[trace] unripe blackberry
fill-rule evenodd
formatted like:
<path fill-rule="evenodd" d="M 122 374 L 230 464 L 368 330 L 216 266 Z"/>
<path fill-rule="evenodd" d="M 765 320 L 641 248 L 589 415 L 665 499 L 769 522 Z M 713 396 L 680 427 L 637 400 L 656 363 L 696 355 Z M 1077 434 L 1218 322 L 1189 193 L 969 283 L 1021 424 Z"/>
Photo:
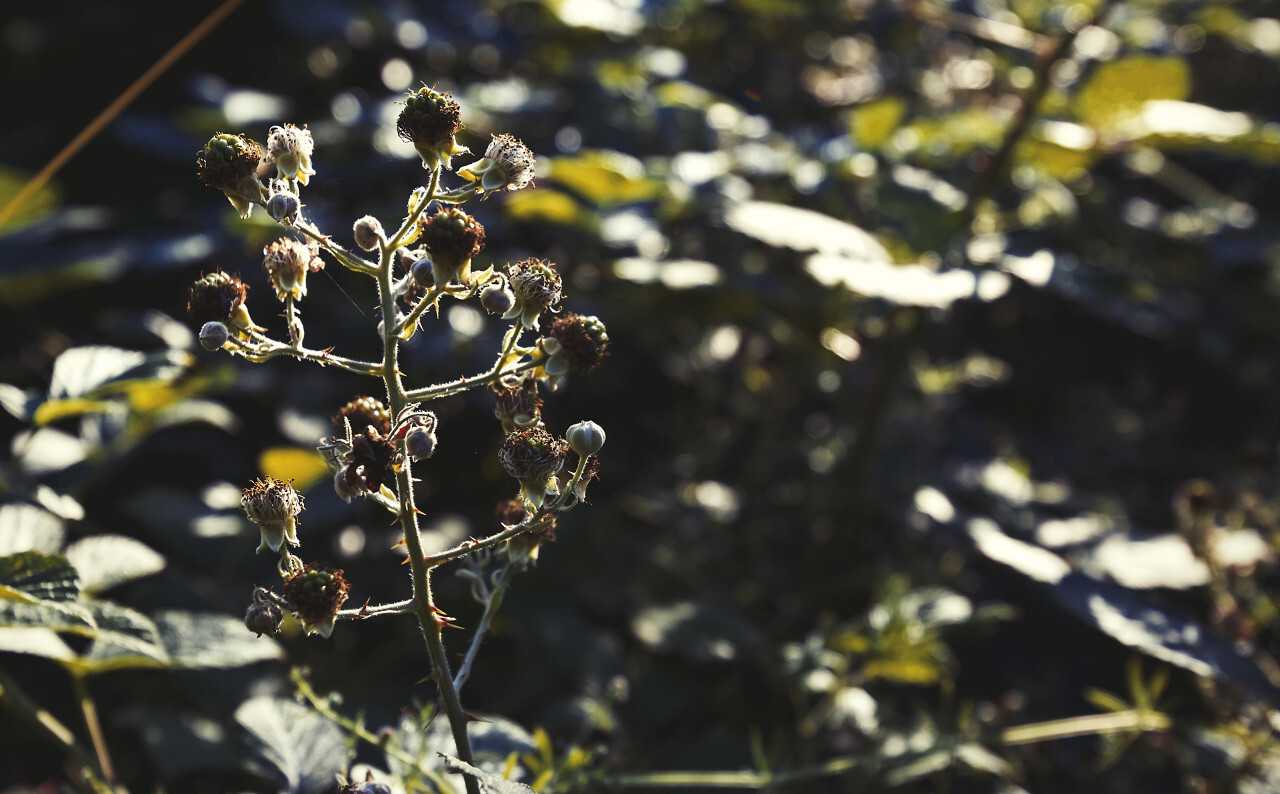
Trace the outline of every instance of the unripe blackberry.
<path fill-rule="evenodd" d="M 565 313 L 554 320 L 548 330 L 544 348 L 552 358 L 545 366 L 547 373 L 552 376 L 561 375 L 569 371 L 584 373 L 595 369 L 607 352 L 609 341 L 606 326 L 596 316 L 585 316 L 573 313 Z M 552 345 L 549 340 L 555 340 L 556 344 Z"/>
<path fill-rule="evenodd" d="M 308 565 L 285 580 L 283 587 L 283 596 L 286 603 L 302 623 L 307 634 L 319 634 L 326 638 L 331 635 L 338 612 L 348 597 L 349 587 L 340 569 L 331 570 L 325 567 Z"/>
<path fill-rule="evenodd" d="M 335 434 L 345 434 L 344 419 L 349 423 L 353 433 L 357 435 L 370 426 L 383 435 L 390 434 L 392 414 L 382 401 L 370 396 L 361 396 L 352 400 L 342 407 L 332 421 Z"/>
<path fill-rule="evenodd" d="M 441 93 L 424 86 L 404 99 L 404 107 L 397 120 L 397 130 L 400 137 L 413 145 L 421 157 L 425 169 L 432 170 L 441 165 L 447 170 L 451 168 L 451 158 L 455 155 L 470 152 L 467 148 L 458 145 L 454 136 L 462 129 L 460 107 L 449 92 Z"/>
<path fill-rule="evenodd" d="M 448 207 L 426 218 L 422 223 L 421 243 L 426 249 L 433 265 L 432 274 L 434 283 L 442 286 L 451 283 L 467 283 L 470 276 L 471 259 L 483 249 L 485 240 L 484 227 L 473 217 L 455 207 Z"/>
<path fill-rule="evenodd" d="M 245 330 L 263 330 L 254 324 L 245 305 L 248 288 L 239 278 L 220 271 L 216 271 L 203 277 L 192 285 L 188 305 L 188 314 L 194 322 L 202 326 L 210 321 L 222 323 L 242 337 Z"/>
<path fill-rule="evenodd" d="M 203 184 L 222 191 L 243 218 L 249 218 L 254 203 L 265 201 L 269 193 L 257 175 L 257 168 L 262 158 L 262 149 L 258 143 L 242 135 L 219 134 L 211 138 L 197 156 L 197 174 Z"/>

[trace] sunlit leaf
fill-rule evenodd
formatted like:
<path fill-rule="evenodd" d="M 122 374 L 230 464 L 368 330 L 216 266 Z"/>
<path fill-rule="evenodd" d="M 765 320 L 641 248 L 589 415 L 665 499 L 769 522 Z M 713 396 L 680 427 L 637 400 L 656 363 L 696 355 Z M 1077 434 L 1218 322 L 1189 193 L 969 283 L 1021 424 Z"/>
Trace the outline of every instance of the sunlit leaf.
<path fill-rule="evenodd" d="M 332 791 L 337 774 L 344 770 L 351 756 L 342 729 L 313 711 L 291 700 L 258 696 L 242 704 L 236 711 L 236 719 L 251 736 L 249 745 L 256 753 L 264 774 L 276 779 L 286 794 L 318 794 Z"/>
<path fill-rule="evenodd" d="M 77 658 L 75 653 L 53 630 L 42 628 L 6 628 L 0 631 L 0 651 L 34 655 L 65 663 L 74 663 Z"/>
<path fill-rule="evenodd" d="M 49 554 L 57 552 L 63 546 L 64 528 L 62 520 L 49 512 L 33 505 L 15 503 L 0 506 L 0 556 L 29 551 L 35 551 Z"/>
<path fill-rule="evenodd" d="M 89 610 L 77 602 L 73 601 L 54 602 L 46 601 L 31 603 L 5 599 L 0 601 L 0 629 L 20 629 L 39 628 L 91 637 L 97 626 Z"/>
<path fill-rule="evenodd" d="M 885 261 L 872 261 L 840 255 L 818 255 L 809 256 L 805 263 L 805 270 L 818 282 L 829 286 L 842 285 L 851 291 L 868 297 L 886 300 L 893 304 L 944 308 L 961 299 L 974 298 L 985 301 L 993 300 L 1005 294 L 1010 286 L 1010 278 L 1003 273 L 988 271 L 980 273 L 959 269 L 941 272 L 925 265 L 895 265 Z"/>
<path fill-rule="evenodd" d="M 97 625 L 94 635 L 95 641 L 79 661 L 82 673 L 95 674 L 116 669 L 139 667 L 167 666 L 169 662 L 168 654 L 161 643 L 155 623 L 141 612 L 111 602 L 86 600 L 79 603 L 89 608 Z"/>
<path fill-rule="evenodd" d="M 66 557 L 60 554 L 47 554 L 35 551 L 28 551 L 9 555 L 0 559 L 0 599 L 14 600 L 27 603 L 42 601 L 69 601 L 78 598 L 77 573 Z"/>
<path fill-rule="evenodd" d="M 154 380 L 166 381 L 176 378 L 189 368 L 192 359 L 188 352 L 168 349 L 152 353 L 148 353 L 105 346 L 69 348 L 55 359 L 48 396 L 53 400 L 83 397 L 94 398 L 125 390 L 139 381 Z"/>
<path fill-rule="evenodd" d="M 525 222 L 547 222 L 570 226 L 582 225 L 589 217 L 585 210 L 568 194 L 552 189 L 539 188 L 533 191 L 527 190 L 516 193 L 507 200 L 505 207 L 507 213 L 512 219 Z"/>
<path fill-rule="evenodd" d="M 0 406 L 13 416 L 26 424 L 33 421 L 35 411 L 42 399 L 35 391 L 25 391 L 8 383 L 0 383 Z"/>
<path fill-rule="evenodd" d="M 125 536 L 104 534 L 87 537 L 72 544 L 67 550 L 67 557 L 80 576 L 81 592 L 90 596 L 97 595 L 115 586 L 162 571 L 166 562 L 163 557 L 141 542 Z"/>
<path fill-rule="evenodd" d="M 610 150 L 582 151 L 575 155 L 552 158 L 545 176 L 558 184 L 571 190 L 597 206 L 610 207 L 652 199 L 661 194 L 662 184 L 646 177 L 643 165 L 632 157 Z"/>
<path fill-rule="evenodd" d="M 827 215 L 798 207 L 768 202 L 748 201 L 733 205 L 725 214 L 725 222 L 732 229 L 774 246 L 791 248 L 797 250 L 839 255 L 860 261 L 886 263 L 890 261 L 889 254 L 875 238 L 860 228 Z"/>
<path fill-rule="evenodd" d="M 884 146 L 897 129 L 907 110 L 907 104 L 902 98 L 894 96 L 886 96 L 857 106 L 852 112 L 850 126 L 853 138 L 860 148 L 874 152 Z"/>
<path fill-rule="evenodd" d="M 304 492 L 323 479 L 328 480 L 328 467 L 322 455 L 313 448 L 291 447 L 270 447 L 259 453 L 258 468 L 265 476 L 291 482 L 297 491 Z"/>
<path fill-rule="evenodd" d="M 1105 128 L 1113 127 L 1141 111 L 1146 103 L 1152 100 L 1185 100 L 1189 95 L 1191 86 L 1189 68 L 1183 58 L 1139 55 L 1098 65 L 1084 83 L 1075 99 L 1075 109 L 1081 121 L 1094 127 Z"/>
<path fill-rule="evenodd" d="M 242 618 L 214 613 L 198 613 L 174 610 L 157 613 L 155 620 L 159 636 L 174 667 L 198 669 L 239 667 L 263 661 L 283 660 L 284 654 L 279 644 L 271 638 L 256 636 L 246 628 Z"/>
<path fill-rule="evenodd" d="M 648 647 L 659 652 L 678 654 L 691 661 L 706 662 L 727 662 L 736 659 L 743 653 L 760 642 L 759 631 L 742 616 L 724 607 L 709 603 L 680 602 L 667 605 L 650 605 L 639 610 L 632 618 L 631 627 L 635 636 Z"/>
<path fill-rule="evenodd" d="M 1003 140 L 1012 115 L 1006 110 L 996 107 L 973 108 L 942 116 L 916 119 L 899 130 L 887 144 L 889 151 L 921 165 L 947 165 L 978 150 L 994 150 Z"/>

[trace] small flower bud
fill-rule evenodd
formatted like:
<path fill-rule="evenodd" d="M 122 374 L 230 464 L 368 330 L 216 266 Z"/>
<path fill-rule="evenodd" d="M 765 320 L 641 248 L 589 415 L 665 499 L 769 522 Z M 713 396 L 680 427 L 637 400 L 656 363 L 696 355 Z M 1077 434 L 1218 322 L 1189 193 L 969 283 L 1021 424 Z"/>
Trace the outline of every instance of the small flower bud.
<path fill-rule="evenodd" d="M 356 244 L 365 251 L 375 251 L 385 240 L 385 234 L 382 226 L 379 221 L 371 216 L 364 216 L 356 221 L 353 227 L 353 231 Z"/>
<path fill-rule="evenodd" d="M 424 256 L 413 263 L 410 272 L 414 282 L 419 287 L 425 290 L 429 289 L 435 285 L 434 274 L 434 266 L 431 260 Z"/>
<path fill-rule="evenodd" d="M 480 301 L 482 306 L 489 315 L 503 315 L 514 306 L 515 298 L 514 293 L 508 285 L 505 278 L 492 280 L 481 292 Z"/>
<path fill-rule="evenodd" d="M 421 461 L 430 458 L 434 451 L 436 443 L 436 437 L 434 431 L 419 427 L 409 430 L 405 437 L 406 453 L 415 461 Z"/>
<path fill-rule="evenodd" d="M 279 299 L 283 301 L 287 295 L 291 295 L 296 301 L 307 294 L 306 277 L 308 272 L 316 272 L 324 268 L 324 262 L 319 255 L 319 245 L 313 240 L 305 244 L 289 238 L 282 238 L 264 247 L 263 268 L 268 275 Z"/>
<path fill-rule="evenodd" d="M 486 150 L 484 158 L 458 170 L 458 175 L 470 181 L 477 181 L 482 192 L 486 193 L 503 190 L 518 190 L 532 183 L 534 176 L 534 156 L 527 146 L 510 134 L 494 135 Z"/>
<path fill-rule="evenodd" d="M 342 570 L 331 570 L 325 567 L 308 565 L 284 581 L 283 596 L 287 605 L 298 617 L 308 634 L 319 634 L 326 638 L 331 635 L 338 612 L 349 595 L 349 584 L 344 580 Z"/>
<path fill-rule="evenodd" d="M 309 176 L 315 173 L 311 160 L 314 149 L 314 144 L 311 133 L 305 126 L 301 128 L 291 124 L 280 126 L 272 126 L 267 140 L 268 160 L 276 165 L 279 176 L 295 180 L 304 185 L 308 183 Z"/>
<path fill-rule="evenodd" d="M 515 298 L 515 305 L 503 315 L 503 319 L 518 319 L 523 327 L 535 329 L 539 327 L 539 315 L 559 302 L 561 295 L 562 280 L 552 263 L 537 259 L 528 259 L 509 266 L 507 275 Z"/>
<path fill-rule="evenodd" d="M 422 224 L 421 242 L 426 249 L 433 264 L 433 282 L 442 286 L 451 283 L 467 283 L 470 276 L 471 260 L 484 248 L 485 236 L 484 227 L 473 217 L 455 207 L 448 207 L 425 219 Z"/>
<path fill-rule="evenodd" d="M 221 190 L 244 219 L 249 217 L 254 203 L 267 199 L 267 190 L 255 173 L 262 158 L 262 150 L 258 143 L 242 135 L 218 134 L 209 140 L 198 154 L 197 163 L 197 175 L 205 185 Z"/>
<path fill-rule="evenodd" d="M 286 225 L 291 225 L 297 220 L 300 210 L 300 203 L 296 196 L 289 192 L 274 192 L 269 199 L 266 206 L 269 215 L 276 221 Z"/>
<path fill-rule="evenodd" d="M 295 490 L 290 482 L 272 478 L 264 478 L 253 482 L 250 488 L 243 490 L 241 505 L 249 519 L 260 527 L 261 542 L 256 551 L 267 549 L 277 552 L 286 541 L 293 546 L 300 545 L 296 533 L 298 515 L 305 509 L 303 497 Z"/>
<path fill-rule="evenodd" d="M 413 145 L 421 157 L 425 169 L 432 170 L 442 165 L 446 170 L 451 169 L 451 159 L 454 155 L 468 153 L 469 149 L 458 145 L 454 136 L 462 129 L 460 107 L 449 92 L 441 93 L 425 86 L 414 92 L 410 93 L 397 120 L 397 130 L 400 137 Z"/>
<path fill-rule="evenodd" d="M 246 611 L 245 620 L 246 627 L 260 637 L 264 634 L 274 637 L 279 633 L 281 624 L 283 620 L 283 610 L 273 601 L 267 597 L 267 591 L 259 587 L 254 590 L 253 601 Z"/>
<path fill-rule="evenodd" d="M 225 324 L 218 321 L 209 321 L 202 326 L 199 335 L 199 339 L 201 346 L 210 351 L 220 350 L 228 341 L 230 334 Z"/>
<path fill-rule="evenodd" d="M 579 455 L 584 457 L 595 454 L 605 444 L 606 436 L 603 427 L 592 421 L 583 421 L 570 426 L 566 433 L 566 439 L 571 449 Z"/>
<path fill-rule="evenodd" d="M 541 506 L 549 489 L 551 477 L 563 467 L 569 446 L 564 440 L 556 438 L 540 427 L 528 427 L 517 430 L 506 436 L 499 450 L 499 462 L 505 471 L 520 482 L 522 497 L 537 507 Z"/>
<path fill-rule="evenodd" d="M 336 493 L 345 503 L 349 503 L 356 497 L 361 495 L 362 492 L 358 485 L 348 482 L 346 469 L 345 468 L 336 472 L 334 479 L 334 488 Z"/>

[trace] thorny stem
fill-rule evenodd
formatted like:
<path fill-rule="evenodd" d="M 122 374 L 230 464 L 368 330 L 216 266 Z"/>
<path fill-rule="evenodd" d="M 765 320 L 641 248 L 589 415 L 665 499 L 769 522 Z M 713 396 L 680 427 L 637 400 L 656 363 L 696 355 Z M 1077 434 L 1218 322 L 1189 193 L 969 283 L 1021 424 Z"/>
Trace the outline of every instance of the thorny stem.
<path fill-rule="evenodd" d="M 404 463 L 396 473 L 400 507 L 399 516 L 411 567 L 413 599 L 416 605 L 415 611 L 432 663 L 433 673 L 450 725 L 459 758 L 470 764 L 473 760 L 464 714 L 454 686 L 442 637 L 443 622 L 438 618 L 442 614 L 434 604 L 430 584 L 430 570 L 424 561 L 415 505 L 411 463 L 402 439 L 399 443 Z M 381 264 L 377 276 L 382 315 L 384 354 L 381 370 L 387 391 L 389 408 L 392 416 L 398 416 L 408 403 L 398 365 L 399 338 L 395 332 L 395 304 L 392 269 L 394 249 L 388 246 L 382 249 Z M 468 794 L 480 794 L 478 781 L 467 775 L 464 780 Z M 424 208 L 434 192 L 429 189 L 419 206 Z M 431 181 L 432 189 L 437 185 L 438 167 Z"/>
<path fill-rule="evenodd" d="M 406 393 L 407 398 L 413 402 L 422 402 L 461 393 L 477 386 L 498 381 L 501 377 L 534 369 L 543 362 L 539 360 L 528 360 L 504 369 L 496 368 L 482 374 L 470 377 L 465 377 L 446 383 L 414 390 Z"/>
<path fill-rule="evenodd" d="M 289 334 L 291 345 L 297 348 L 302 348 L 305 331 L 292 293 L 286 293 L 285 298 L 285 309 L 284 313 Z"/>
<path fill-rule="evenodd" d="M 308 222 L 301 221 L 293 224 L 293 228 L 317 242 L 323 250 L 327 251 L 344 266 L 356 272 L 363 273 L 367 275 L 376 276 L 379 269 L 373 264 L 355 255 L 333 242 L 329 236 L 323 234 Z"/>
<path fill-rule="evenodd" d="M 433 285 L 406 317 L 395 327 L 394 332 L 397 336 L 402 335 L 406 329 L 414 327 L 418 321 L 428 308 L 436 304 L 437 299 L 446 291 L 442 285 Z"/>
<path fill-rule="evenodd" d="M 513 574 L 513 566 L 509 563 L 500 570 L 492 590 L 488 593 L 485 603 L 485 609 L 471 641 L 470 645 L 454 679 L 454 688 L 460 691 L 468 678 L 483 639 L 493 619 L 501 605 L 505 591 Z"/>
<path fill-rule="evenodd" d="M 256 346 L 231 336 L 225 346 L 256 363 L 261 363 L 276 357 L 284 355 L 305 361 L 311 361 L 323 366 L 334 366 L 361 375 L 381 376 L 381 364 L 359 361 L 332 354 L 329 350 L 317 351 L 304 348 L 299 345 L 289 345 L 270 338 L 256 331 L 248 330 L 248 334 Z"/>
<path fill-rule="evenodd" d="M 451 560 L 468 555 L 483 549 L 491 547 L 525 532 L 537 531 L 550 524 L 552 519 L 546 519 L 537 521 L 523 522 L 495 534 L 479 540 L 467 540 L 448 550 L 430 556 L 425 559 L 427 566 L 433 568 Z"/>
<path fill-rule="evenodd" d="M 413 599 L 405 600 L 388 604 L 370 605 L 366 604 L 358 608 L 340 610 L 337 614 L 337 618 L 354 619 L 361 619 L 412 612 L 416 609 L 416 605 Z"/>

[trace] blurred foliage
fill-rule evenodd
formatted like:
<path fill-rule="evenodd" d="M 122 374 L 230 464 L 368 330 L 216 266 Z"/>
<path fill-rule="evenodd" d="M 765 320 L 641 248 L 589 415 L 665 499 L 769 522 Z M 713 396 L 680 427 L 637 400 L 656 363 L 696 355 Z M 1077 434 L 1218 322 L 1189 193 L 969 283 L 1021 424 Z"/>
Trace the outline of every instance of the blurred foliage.
<path fill-rule="evenodd" d="M 476 768 L 545 791 L 722 784 L 807 791 L 1249 792 L 1280 788 L 1277 592 L 1280 318 L 1280 17 L 1261 2 L 712 0 L 260 0 L 237 11 L 88 146 L 0 237 L 0 402 L 9 454 L 0 466 L 0 671 L 83 737 L 78 709 L 57 669 L 111 676 L 94 694 L 122 777 L 134 791 L 325 790 L 310 753 L 361 725 L 397 738 L 342 746 L 349 779 L 410 775 L 388 748 L 430 758 L 423 788 L 461 784 L 434 752 L 445 751 L 414 627 L 381 620 L 340 627 L 330 643 L 309 640 L 290 622 L 280 644 L 318 691 L 343 694 L 326 722 L 289 699 L 296 685 L 273 653 L 242 657 L 238 621 L 254 584 L 273 575 L 238 507 L 239 488 L 267 473 L 307 489 L 304 541 L 346 569 L 354 603 L 406 598 L 393 534 L 380 515 L 336 499 L 311 451 L 336 408 L 369 387 L 354 377 L 284 361 L 254 367 L 203 352 L 181 320 L 190 282 L 216 268 L 244 274 L 259 323 L 276 324 L 259 252 L 278 233 L 268 220 L 243 223 L 194 177 L 195 151 L 216 130 L 264 138 L 276 122 L 308 123 L 317 143 L 309 216 L 346 246 L 353 217 L 398 218 L 424 171 L 393 129 L 397 98 L 421 81 L 457 93 L 473 152 L 508 130 L 539 154 L 537 187 L 477 205 L 488 239 L 479 267 L 539 255 L 561 265 L 569 306 L 607 321 L 612 354 L 596 373 L 569 381 L 543 408 L 558 426 L 591 417 L 610 433 L 590 511 L 576 512 L 508 594 L 462 698 L 507 743 Z M 73 2 L 22 8 L 0 23 L 11 107 L 42 109 L 0 126 L 3 200 L 209 9 L 185 6 L 157 16 L 138 5 Z M 438 402 L 440 451 L 421 475 L 428 536 L 440 546 L 494 531 L 493 505 L 511 494 L 495 458 L 501 434 L 484 393 Z M 372 356 L 373 292 L 341 274 L 315 274 L 306 303 L 309 345 Z M 498 328 L 449 305 L 401 365 L 426 380 L 480 371 L 491 364 Z M 22 792 L 63 779 L 62 751 L 3 720 L 4 785 Z M 480 619 L 463 578 L 439 576 L 439 600 L 468 632 Z M 34 642 L 32 608 L 63 623 Z M 112 673 L 86 667 L 113 640 Z M 250 743 L 285 730 L 299 745 Z"/>

